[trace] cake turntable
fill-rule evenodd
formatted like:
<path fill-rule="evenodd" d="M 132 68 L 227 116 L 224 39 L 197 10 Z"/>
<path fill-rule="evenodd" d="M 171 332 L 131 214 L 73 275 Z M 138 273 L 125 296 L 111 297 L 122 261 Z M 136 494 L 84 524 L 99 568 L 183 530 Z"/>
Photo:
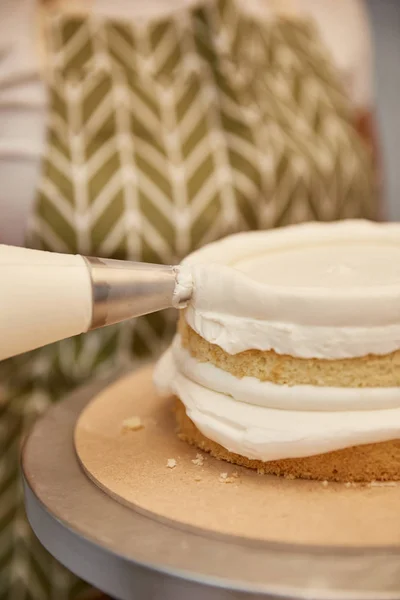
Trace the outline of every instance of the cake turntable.
<path fill-rule="evenodd" d="M 400 498 L 400 486 L 353 487 L 281 480 L 242 470 L 227 483 L 220 474 L 233 471 L 231 467 L 210 457 L 195 463 L 196 451 L 176 438 L 169 414 L 170 404 L 158 404 L 152 387 L 150 367 L 112 382 L 100 382 L 76 393 L 52 408 L 37 422 L 25 443 L 22 460 L 27 514 L 33 529 L 44 546 L 71 571 L 111 596 L 122 600 L 182 598 L 216 600 L 231 598 L 294 598 L 379 600 L 400 598 L 400 522 L 397 509 Z M 122 422 L 137 416 L 145 427 L 137 431 L 123 431 Z M 167 466 L 168 458 L 177 461 L 174 469 Z"/>
<path fill-rule="evenodd" d="M 214 459 L 178 440 L 173 417 L 174 398 L 157 396 L 152 381 L 152 366 L 111 381 L 104 381 L 79 391 L 54 407 L 37 422 L 25 443 L 22 460 L 27 512 L 33 530 L 49 552 L 74 573 L 115 598 L 165 599 L 286 598 L 298 599 L 367 600 L 400 599 L 400 482 L 359 484 L 296 480 L 268 476 Z M 3 271 L 9 278 L 3 311 L 6 333 L 3 358 L 72 335 L 168 307 L 187 308 L 187 324 L 199 317 L 209 334 L 206 340 L 232 355 L 259 348 L 267 353 L 271 348 L 280 355 L 304 359 L 326 360 L 340 378 L 342 363 L 330 364 L 345 357 L 352 361 L 345 374 L 352 380 L 333 385 L 333 390 L 361 389 L 361 409 L 368 409 L 371 388 L 379 404 L 385 394 L 385 410 L 358 412 L 369 438 L 358 438 L 359 426 L 350 429 L 349 446 L 375 441 L 376 413 L 382 417 L 377 429 L 389 440 L 398 440 L 399 413 L 391 412 L 388 403 L 399 411 L 397 358 L 399 334 L 398 300 L 400 296 L 398 262 L 386 258 L 390 243 L 399 253 L 397 224 L 376 225 L 350 221 L 344 224 L 302 226 L 300 236 L 306 243 L 306 256 L 314 262 L 315 251 L 307 247 L 310 227 L 326 250 L 326 228 L 332 229 L 334 253 L 343 233 L 351 246 L 355 229 L 360 235 L 362 269 L 344 257 L 337 264 L 322 252 L 318 269 L 298 278 L 296 263 L 291 266 L 295 292 L 291 294 L 280 275 L 287 272 L 280 262 L 267 277 L 273 288 L 238 278 L 237 262 L 227 278 L 224 264 L 271 250 L 281 232 L 252 232 L 252 253 L 242 239 L 246 256 L 240 258 L 241 246 L 231 239 L 221 242 L 230 258 L 215 268 L 215 245 L 202 250 L 198 268 L 159 266 L 3 249 Z M 290 441 L 307 445 L 315 432 L 323 442 L 328 429 L 307 420 L 314 409 L 304 408 L 303 428 L 292 427 Z M 350 373 L 354 361 L 367 357 L 367 376 L 372 375 L 372 354 L 391 376 L 365 384 Z M 377 285 L 365 293 L 371 260 L 365 260 L 364 246 L 374 235 L 380 250 L 369 249 L 375 261 Z M 333 437 L 341 439 L 353 405 L 328 424 Z M 321 379 L 321 360 L 317 365 L 318 395 L 333 383 Z M 263 420 L 261 444 L 272 429 L 270 412 Z M 284 237 L 292 248 L 295 233 L 291 229 Z M 245 421 L 234 412 L 239 433 Z M 219 314 L 217 329 L 208 307 Z M 334 401 L 342 404 L 343 394 L 334 392 Z M 22 299 L 29 296 L 32 300 L 28 312 Z M 202 412 L 207 416 L 215 406 L 209 403 Z M 321 310 L 312 311 L 316 296 Z M 305 381 L 296 379 L 293 384 L 298 387 Z M 341 293 L 342 285 L 352 293 Z M 184 399 L 174 388 L 167 389 Z M 329 285 L 318 287 L 327 278 Z"/>

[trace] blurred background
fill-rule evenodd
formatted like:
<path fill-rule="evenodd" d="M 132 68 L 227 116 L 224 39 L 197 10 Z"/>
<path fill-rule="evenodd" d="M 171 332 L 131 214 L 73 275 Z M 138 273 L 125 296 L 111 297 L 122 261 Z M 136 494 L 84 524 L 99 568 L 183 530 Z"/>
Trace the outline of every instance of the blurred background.
<path fill-rule="evenodd" d="M 262 229 L 313 219 L 370 218 L 400 219 L 400 0 L 244 0 L 0 0 L 0 243 L 71 253 L 173 264 L 198 247 L 232 232 Z M 61 342 L 0 364 L 0 598 L 17 599 L 92 598 L 94 593 L 55 562 L 36 540 L 25 519 L 19 472 L 20 443 L 33 421 L 52 404 L 85 383 L 129 364 L 130 369 L 159 354 L 175 332 L 175 314 L 158 314 Z M 143 16 L 165 19 L 146 29 L 137 24 Z M 184 19 L 177 25 L 170 7 L 184 11 Z M 260 20 L 258 11 L 265 10 L 279 18 Z M 372 54 L 374 79 L 372 96 L 370 67 Z M 364 7 L 369 11 L 372 45 Z M 38 20 L 43 26 L 41 38 L 36 29 Z M 53 10 L 59 3 L 63 9 L 60 14 Z"/>
<path fill-rule="evenodd" d="M 399 104 L 400 92 L 400 2 L 396 0 L 367 0 L 375 46 L 375 91 L 377 102 L 377 113 L 380 130 L 382 154 L 383 154 L 385 192 L 388 205 L 388 217 L 392 220 L 400 220 L 400 108 Z"/>

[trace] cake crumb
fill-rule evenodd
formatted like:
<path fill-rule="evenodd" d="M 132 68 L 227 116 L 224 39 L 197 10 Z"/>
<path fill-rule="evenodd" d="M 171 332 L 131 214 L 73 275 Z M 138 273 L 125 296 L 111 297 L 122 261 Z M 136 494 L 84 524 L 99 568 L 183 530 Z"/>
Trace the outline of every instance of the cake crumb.
<path fill-rule="evenodd" d="M 259 475 L 263 475 L 265 474 L 265 470 L 262 468 L 257 468 L 257 474 Z"/>
<path fill-rule="evenodd" d="M 323 480 L 325 481 L 322 481 L 322 486 L 327 487 L 328 487 L 329 483 L 327 480 Z"/>
<path fill-rule="evenodd" d="M 200 475 L 195 475 L 194 479 L 196 482 L 200 482 L 202 479 Z"/>
<path fill-rule="evenodd" d="M 350 482 L 346 482 L 345 485 L 346 488 L 348 488 L 352 487 L 352 483 Z"/>
<path fill-rule="evenodd" d="M 292 480 L 296 479 L 295 475 L 294 475 L 290 473 L 284 475 L 284 478 L 288 480 Z"/>
<path fill-rule="evenodd" d="M 396 487 L 397 485 L 397 483 L 393 481 L 373 481 L 368 484 L 368 487 Z"/>
<path fill-rule="evenodd" d="M 220 473 L 219 480 L 219 482 L 224 483 L 233 483 L 238 481 L 239 475 L 237 472 L 233 472 L 229 477 L 228 473 L 224 472 L 222 473 Z"/>
<path fill-rule="evenodd" d="M 144 428 L 144 426 L 142 422 L 140 417 L 136 416 L 134 416 L 124 420 L 122 424 L 122 428 L 125 430 L 133 431 L 137 431 L 143 428 Z"/>
<path fill-rule="evenodd" d="M 196 458 L 191 461 L 194 465 L 199 466 L 203 466 L 204 462 L 204 457 L 202 454 L 198 453 L 196 454 Z"/>
<path fill-rule="evenodd" d="M 177 463 L 177 461 L 173 458 L 168 458 L 166 467 L 172 469 L 176 467 Z"/>

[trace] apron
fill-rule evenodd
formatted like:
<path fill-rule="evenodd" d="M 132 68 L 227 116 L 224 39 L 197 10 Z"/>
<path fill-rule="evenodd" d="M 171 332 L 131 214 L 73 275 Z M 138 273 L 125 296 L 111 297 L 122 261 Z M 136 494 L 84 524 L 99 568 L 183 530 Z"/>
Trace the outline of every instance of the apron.
<path fill-rule="evenodd" d="M 337 74 L 312 24 L 297 18 L 278 18 L 262 22 L 241 14 L 234 0 L 216 0 L 166 19 L 144 23 L 112 22 L 95 16 L 75 17 L 49 13 L 45 16 L 46 76 L 50 95 L 47 143 L 34 207 L 27 233 L 27 245 L 38 249 L 158 263 L 175 264 L 197 247 L 231 233 L 250 229 L 269 228 L 302 221 L 376 217 L 377 207 L 370 152 L 354 128 L 352 111 Z M 64 341 L 0 364 L 2 465 L 0 475 L 0 595 L 16 600 L 21 596 L 41 599 L 77 597 L 86 587 L 49 556 L 31 532 L 24 516 L 18 466 L 21 439 L 28 426 L 47 406 L 90 379 L 158 355 L 170 340 L 175 328 L 175 314 L 167 311 Z"/>

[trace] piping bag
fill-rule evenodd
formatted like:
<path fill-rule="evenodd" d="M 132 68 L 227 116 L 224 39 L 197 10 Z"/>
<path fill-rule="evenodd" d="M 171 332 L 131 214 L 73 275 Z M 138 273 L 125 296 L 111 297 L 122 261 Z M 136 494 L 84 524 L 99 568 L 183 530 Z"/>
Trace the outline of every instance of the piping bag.
<path fill-rule="evenodd" d="M 54 253 L 0 245 L 0 360 L 70 337 L 95 329 L 171 307 L 184 308 L 191 298 L 193 287 L 190 271 L 178 266 L 170 266 Z"/>

